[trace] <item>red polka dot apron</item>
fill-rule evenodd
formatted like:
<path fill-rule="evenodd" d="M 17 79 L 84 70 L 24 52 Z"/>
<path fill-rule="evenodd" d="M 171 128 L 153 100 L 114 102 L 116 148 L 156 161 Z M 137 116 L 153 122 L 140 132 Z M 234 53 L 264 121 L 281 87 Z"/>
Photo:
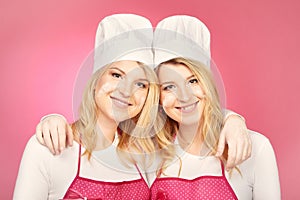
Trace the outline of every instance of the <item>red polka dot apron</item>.
<path fill-rule="evenodd" d="M 124 200 L 128 199 L 133 200 L 148 200 L 150 196 L 149 188 L 138 169 L 141 179 L 133 180 L 129 181 L 115 182 L 111 182 L 99 181 L 86 178 L 80 176 L 81 147 L 80 146 L 79 151 L 78 167 L 76 176 L 67 191 L 63 199 L 91 200 Z"/>
<path fill-rule="evenodd" d="M 156 179 L 151 187 L 151 200 L 172 200 L 179 199 L 181 200 L 190 199 L 219 200 L 238 200 L 233 190 L 227 180 L 225 175 L 224 166 L 221 161 L 222 175 L 220 176 L 203 176 L 190 180 L 174 177 L 162 177 Z"/>

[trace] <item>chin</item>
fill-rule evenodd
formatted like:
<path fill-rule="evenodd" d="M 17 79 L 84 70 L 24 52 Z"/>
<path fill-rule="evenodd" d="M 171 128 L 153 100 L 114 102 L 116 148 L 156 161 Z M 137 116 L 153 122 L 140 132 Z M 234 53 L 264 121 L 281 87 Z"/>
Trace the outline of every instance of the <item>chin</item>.
<path fill-rule="evenodd" d="M 199 115 L 195 115 L 197 116 L 190 116 L 183 118 L 181 118 L 179 123 L 183 125 L 198 125 L 200 123 L 200 119 Z"/>
<path fill-rule="evenodd" d="M 179 124 L 187 126 L 189 125 L 190 126 L 195 125 L 199 125 L 199 120 L 194 121 L 196 120 L 191 121 L 193 120 L 184 120 L 180 122 L 179 123 Z"/>

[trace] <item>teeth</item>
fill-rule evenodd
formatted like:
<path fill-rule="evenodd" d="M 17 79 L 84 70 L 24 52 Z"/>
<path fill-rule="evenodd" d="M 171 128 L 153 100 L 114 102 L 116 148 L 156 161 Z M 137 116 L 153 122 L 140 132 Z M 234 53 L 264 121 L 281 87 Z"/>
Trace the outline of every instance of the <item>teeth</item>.
<path fill-rule="evenodd" d="M 182 108 L 182 110 L 186 111 L 194 108 L 195 106 L 195 104 L 193 104 L 193 105 L 185 107 Z"/>
<path fill-rule="evenodd" d="M 183 112 L 190 112 L 194 110 L 197 104 L 197 102 L 193 104 L 188 106 L 182 107 L 179 109 Z"/>

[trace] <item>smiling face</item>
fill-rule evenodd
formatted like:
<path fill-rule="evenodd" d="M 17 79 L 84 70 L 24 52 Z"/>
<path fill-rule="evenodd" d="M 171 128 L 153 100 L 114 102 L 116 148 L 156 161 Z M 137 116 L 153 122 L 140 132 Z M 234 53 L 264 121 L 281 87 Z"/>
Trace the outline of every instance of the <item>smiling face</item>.
<path fill-rule="evenodd" d="M 167 115 L 174 120 L 180 124 L 185 125 L 198 124 L 202 115 L 205 102 L 204 92 L 196 76 L 190 71 L 188 67 L 182 64 L 175 64 L 167 63 L 159 66 L 158 73 L 159 80 L 161 89 L 161 103 Z"/>
<path fill-rule="evenodd" d="M 98 81 L 95 90 L 95 101 L 97 106 L 99 119 L 113 120 L 119 123 L 120 122 L 134 117 L 140 113 L 142 109 L 148 94 L 149 83 L 146 77 L 144 70 L 140 67 L 138 63 L 133 61 L 119 61 L 110 65 Z"/>

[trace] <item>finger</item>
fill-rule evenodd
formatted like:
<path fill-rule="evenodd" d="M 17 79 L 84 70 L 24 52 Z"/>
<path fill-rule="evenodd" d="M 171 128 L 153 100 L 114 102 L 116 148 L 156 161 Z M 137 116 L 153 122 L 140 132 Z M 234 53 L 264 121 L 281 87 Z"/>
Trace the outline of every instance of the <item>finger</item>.
<path fill-rule="evenodd" d="M 249 151 L 249 147 L 247 147 L 244 151 L 242 156 L 242 160 L 239 162 L 241 163 L 248 159 L 250 156 L 250 152 L 252 151 Z"/>
<path fill-rule="evenodd" d="M 57 128 L 58 132 L 59 142 L 58 140 L 59 144 L 59 151 L 61 152 L 66 146 L 66 132 L 65 125 L 63 124 L 59 124 Z"/>
<path fill-rule="evenodd" d="M 49 133 L 50 131 L 50 136 L 52 140 L 52 144 L 55 151 L 55 155 L 59 154 L 60 150 L 59 141 L 59 137 L 57 129 L 57 126 L 50 126 Z"/>
<path fill-rule="evenodd" d="M 248 136 L 248 146 L 246 151 L 243 156 L 244 161 L 245 160 L 251 157 L 252 149 L 252 142 L 250 138 L 250 136 Z"/>
<path fill-rule="evenodd" d="M 233 166 L 235 166 L 239 164 L 244 161 L 243 158 L 244 151 L 245 153 L 247 150 L 247 145 L 245 143 L 245 138 L 243 138 L 239 140 L 237 144 L 236 155 L 235 162 L 234 160 Z"/>
<path fill-rule="evenodd" d="M 227 171 L 233 168 L 234 166 L 234 165 L 236 158 L 236 148 L 238 147 L 234 146 L 237 144 L 235 142 L 234 144 L 228 143 L 228 157 L 227 161 L 226 168 Z"/>
<path fill-rule="evenodd" d="M 218 144 L 216 156 L 219 157 L 223 154 L 225 146 L 225 135 L 222 129 L 220 136 Z"/>
<path fill-rule="evenodd" d="M 248 148 L 248 156 L 251 157 L 252 153 L 252 140 L 250 139 L 250 135 L 249 137 L 249 144 L 250 144 Z"/>
<path fill-rule="evenodd" d="M 73 146 L 73 141 L 74 139 L 72 129 L 67 123 L 66 127 L 67 131 L 67 141 L 69 146 Z"/>
<path fill-rule="evenodd" d="M 43 127 L 43 136 L 45 144 L 54 155 L 55 155 L 55 151 L 53 147 L 52 140 L 50 134 L 50 132 L 48 126 L 44 124 Z"/>
<path fill-rule="evenodd" d="M 36 137 L 39 143 L 43 145 L 45 145 L 45 144 L 42 131 L 41 127 L 41 123 L 39 123 L 36 128 L 36 134 L 35 132 L 36 136 Z"/>

